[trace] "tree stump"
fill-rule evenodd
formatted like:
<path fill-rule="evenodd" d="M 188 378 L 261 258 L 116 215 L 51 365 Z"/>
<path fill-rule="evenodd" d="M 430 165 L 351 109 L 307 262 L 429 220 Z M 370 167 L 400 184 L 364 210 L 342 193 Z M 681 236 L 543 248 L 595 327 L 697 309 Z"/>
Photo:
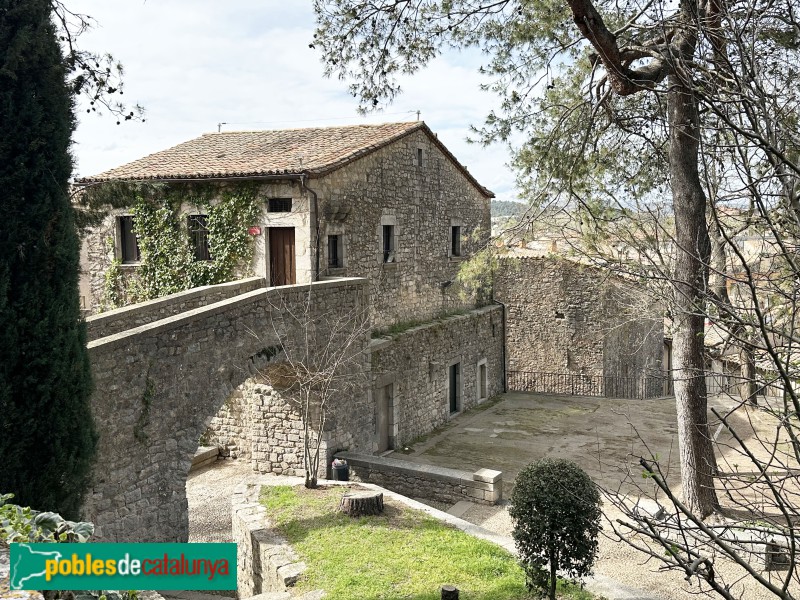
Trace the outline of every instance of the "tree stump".
<path fill-rule="evenodd" d="M 459 590 L 455 586 L 449 585 L 444 585 L 441 589 L 441 600 L 459 600 Z"/>
<path fill-rule="evenodd" d="M 383 494 L 376 492 L 359 492 L 343 495 L 340 505 L 340 510 L 352 517 L 356 517 L 370 515 L 376 515 L 382 513 L 384 507 Z"/>

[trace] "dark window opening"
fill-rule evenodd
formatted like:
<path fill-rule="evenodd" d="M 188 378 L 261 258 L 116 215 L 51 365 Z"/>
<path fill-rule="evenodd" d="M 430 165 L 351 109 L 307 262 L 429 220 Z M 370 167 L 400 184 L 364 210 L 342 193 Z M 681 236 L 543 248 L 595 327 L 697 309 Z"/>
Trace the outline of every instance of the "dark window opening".
<path fill-rule="evenodd" d="M 461 256 L 461 226 L 451 226 L 451 256 L 457 257 Z"/>
<path fill-rule="evenodd" d="M 188 217 L 188 226 L 190 237 L 190 242 L 192 247 L 195 260 L 200 261 L 206 261 L 211 260 L 208 238 L 207 215 L 192 215 Z"/>
<path fill-rule="evenodd" d="M 388 263 L 395 262 L 394 232 L 394 225 L 383 225 L 383 262 Z"/>
<path fill-rule="evenodd" d="M 272 198 L 268 200 L 268 212 L 291 212 L 292 206 L 292 198 Z"/>
<path fill-rule="evenodd" d="M 328 235 L 328 266 L 332 268 L 338 268 L 342 267 L 342 259 L 340 249 L 341 240 L 339 235 Z"/>
<path fill-rule="evenodd" d="M 423 149 L 419 148 L 417 150 L 417 166 L 422 168 L 423 164 Z"/>
<path fill-rule="evenodd" d="M 140 255 L 137 238 L 134 232 L 134 227 L 133 216 L 118 216 L 120 241 L 121 247 L 121 259 L 122 263 L 136 263 L 140 261 Z"/>
<path fill-rule="evenodd" d="M 460 363 L 457 363 L 449 367 L 449 412 L 452 414 L 458 412 L 460 408 Z"/>

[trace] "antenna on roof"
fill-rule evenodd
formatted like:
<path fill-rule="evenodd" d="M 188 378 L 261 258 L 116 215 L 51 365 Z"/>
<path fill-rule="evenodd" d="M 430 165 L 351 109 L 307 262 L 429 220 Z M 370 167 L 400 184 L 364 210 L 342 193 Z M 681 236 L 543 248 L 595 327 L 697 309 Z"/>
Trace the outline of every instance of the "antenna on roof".
<path fill-rule="evenodd" d="M 218 128 L 218 132 L 221 132 L 221 126 L 224 125 L 229 124 L 226 122 L 221 122 L 217 124 Z"/>
<path fill-rule="evenodd" d="M 420 116 L 421 112 L 422 111 L 418 110 L 416 112 L 417 117 L 417 121 L 421 120 L 420 119 Z"/>

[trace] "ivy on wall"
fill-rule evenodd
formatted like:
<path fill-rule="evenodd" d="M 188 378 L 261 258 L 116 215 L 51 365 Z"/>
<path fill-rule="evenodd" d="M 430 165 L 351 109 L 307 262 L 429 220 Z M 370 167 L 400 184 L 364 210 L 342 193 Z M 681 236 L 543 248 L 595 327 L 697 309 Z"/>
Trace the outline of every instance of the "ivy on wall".
<path fill-rule="evenodd" d="M 131 187 L 128 203 L 118 200 L 113 204 L 133 206 L 134 228 L 139 248 L 140 261 L 134 270 L 127 269 L 115 257 L 106 271 L 102 307 L 106 310 L 187 290 L 195 287 L 220 283 L 252 274 L 251 267 L 253 239 L 247 228 L 257 222 L 262 208 L 257 186 L 253 182 L 222 187 L 214 185 Z M 198 213 L 207 215 L 208 243 L 211 260 L 199 260 L 195 258 L 188 225 L 188 215 Z M 115 256 L 114 241 L 107 241 L 112 258 Z M 192 207 L 192 212 L 186 212 L 186 207 Z"/>

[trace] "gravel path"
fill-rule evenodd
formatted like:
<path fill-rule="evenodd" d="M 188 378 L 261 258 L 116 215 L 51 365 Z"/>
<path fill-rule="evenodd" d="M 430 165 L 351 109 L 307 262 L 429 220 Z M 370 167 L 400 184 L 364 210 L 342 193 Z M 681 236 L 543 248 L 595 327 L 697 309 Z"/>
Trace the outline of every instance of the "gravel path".
<path fill-rule="evenodd" d="M 189 542 L 232 542 L 231 499 L 234 488 L 240 483 L 256 475 L 246 461 L 230 460 L 222 460 L 192 473 L 188 477 L 186 486 L 189 511 Z"/>

